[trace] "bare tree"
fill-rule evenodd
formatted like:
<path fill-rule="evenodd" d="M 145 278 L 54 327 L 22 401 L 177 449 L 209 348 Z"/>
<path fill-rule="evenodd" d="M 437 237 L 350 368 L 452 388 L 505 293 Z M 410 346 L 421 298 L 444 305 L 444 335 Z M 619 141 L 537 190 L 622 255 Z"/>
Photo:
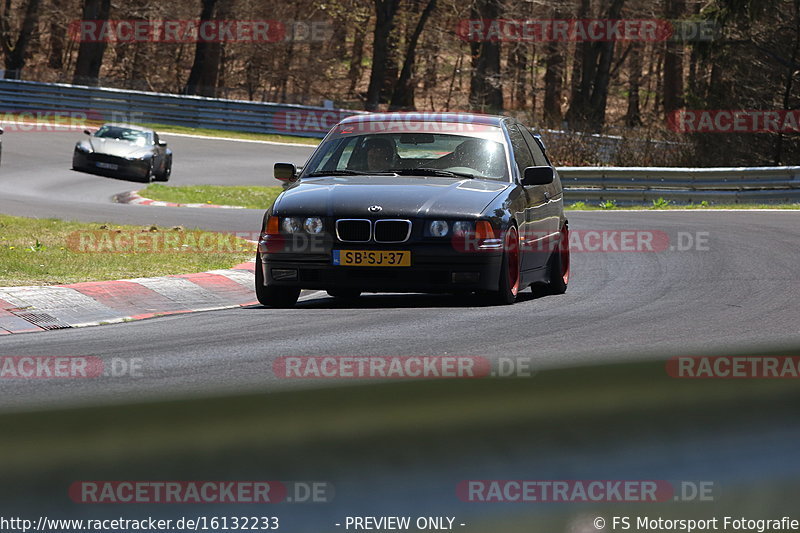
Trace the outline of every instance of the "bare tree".
<path fill-rule="evenodd" d="M 500 42 L 496 40 L 483 40 L 482 42 L 471 42 L 472 66 L 470 85 L 469 102 L 472 109 L 483 112 L 498 113 L 503 110 L 503 94 L 501 80 L 501 49 Z M 494 20 L 500 18 L 501 10 L 500 0 L 475 0 L 471 15 L 473 19 L 487 19 Z"/>
<path fill-rule="evenodd" d="M 73 84 L 97 85 L 99 81 L 99 76 L 107 43 L 101 38 L 96 41 L 88 40 L 81 40 L 73 78 Z M 97 24 L 102 24 L 108 21 L 110 13 L 111 0 L 85 0 L 83 10 L 83 21 L 93 20 Z"/>
<path fill-rule="evenodd" d="M 198 39 L 193 65 L 184 91 L 187 94 L 213 97 L 216 96 L 221 74 L 221 66 L 223 58 L 223 43 Z M 200 17 L 200 23 L 211 21 L 218 17 L 225 18 L 225 14 L 231 9 L 232 0 L 224 0 L 218 4 L 216 0 L 202 0 L 202 7 Z"/>
<path fill-rule="evenodd" d="M 375 111 L 378 107 L 382 89 L 384 85 L 389 55 L 389 39 L 399 7 L 400 0 L 374 0 L 376 19 L 373 43 L 372 66 L 365 108 L 369 111 Z"/>
<path fill-rule="evenodd" d="M 673 38 L 669 38 L 665 44 L 663 78 L 663 99 L 664 111 L 668 116 L 674 111 L 684 106 L 683 93 L 683 55 L 682 44 Z M 677 20 L 684 14 L 685 4 L 683 0 L 665 0 L 665 17 L 669 20 Z"/>
<path fill-rule="evenodd" d="M 408 44 L 402 69 L 394 90 L 392 95 L 389 110 L 410 109 L 414 109 L 414 89 L 416 82 L 413 76 L 413 70 L 415 65 L 416 55 L 416 50 L 420 36 L 428 19 L 436 6 L 436 0 L 429 0 L 418 21 L 413 33 L 410 37 Z"/>
<path fill-rule="evenodd" d="M 628 59 L 628 94 L 627 109 L 625 117 L 625 122 L 627 126 L 632 127 L 642 126 L 640 103 L 640 96 L 642 65 L 642 56 L 641 43 L 631 43 L 630 52 Z"/>
<path fill-rule="evenodd" d="M 5 57 L 6 79 L 20 79 L 22 71 L 25 65 L 29 46 L 34 36 L 34 32 L 38 23 L 38 19 L 40 0 L 28 0 L 26 5 L 20 30 L 15 41 L 10 35 L 9 20 L 11 9 L 11 2 L 7 0 L 0 25 L 0 31 L 2 35 L 2 45 Z"/>

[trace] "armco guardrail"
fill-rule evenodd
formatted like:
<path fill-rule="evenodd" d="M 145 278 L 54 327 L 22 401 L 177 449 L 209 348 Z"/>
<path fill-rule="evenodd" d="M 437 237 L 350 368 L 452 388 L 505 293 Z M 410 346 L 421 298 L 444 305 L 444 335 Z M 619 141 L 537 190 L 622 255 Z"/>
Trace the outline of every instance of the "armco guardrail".
<path fill-rule="evenodd" d="M 661 198 L 682 202 L 712 201 L 729 203 L 752 202 L 800 202 L 800 166 L 779 167 L 684 168 L 666 167 L 563 167 L 558 169 L 564 187 L 566 200 L 579 201 L 614 200 L 626 202 L 646 202 Z"/>
<path fill-rule="evenodd" d="M 155 123 L 198 128 L 206 128 L 258 133 L 288 134 L 307 137 L 321 138 L 342 118 L 361 113 L 357 111 L 320 107 L 233 100 L 105 88 L 11 80 L 0 80 L 0 112 L 6 113 L 37 112 L 82 113 L 93 119 L 114 122 Z"/>

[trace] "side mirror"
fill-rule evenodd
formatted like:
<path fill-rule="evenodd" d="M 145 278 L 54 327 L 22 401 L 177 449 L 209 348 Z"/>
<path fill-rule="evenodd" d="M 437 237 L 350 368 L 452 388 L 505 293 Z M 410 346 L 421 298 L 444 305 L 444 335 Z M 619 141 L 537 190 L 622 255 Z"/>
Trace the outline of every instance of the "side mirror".
<path fill-rule="evenodd" d="M 536 166 L 534 167 L 528 167 L 524 169 L 524 176 L 522 182 L 523 187 L 524 186 L 546 185 L 554 182 L 554 171 L 552 167 L 548 166 Z"/>
<path fill-rule="evenodd" d="M 92 134 L 91 130 L 87 129 L 84 129 L 83 132 L 85 134 L 91 136 Z"/>
<path fill-rule="evenodd" d="M 297 169 L 295 165 L 290 163 L 275 163 L 274 168 L 274 176 L 277 180 L 286 182 L 291 181 L 295 179 L 297 175 Z"/>

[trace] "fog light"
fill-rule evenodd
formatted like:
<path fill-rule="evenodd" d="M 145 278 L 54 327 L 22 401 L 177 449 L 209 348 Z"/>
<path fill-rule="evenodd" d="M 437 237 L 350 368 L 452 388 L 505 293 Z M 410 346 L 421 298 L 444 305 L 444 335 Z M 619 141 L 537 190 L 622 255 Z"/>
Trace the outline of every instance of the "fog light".
<path fill-rule="evenodd" d="M 451 278 L 453 283 L 477 283 L 480 278 L 480 273 L 476 272 L 453 272 Z"/>
<path fill-rule="evenodd" d="M 271 269 L 271 273 L 272 279 L 277 281 L 284 280 L 296 280 L 298 275 L 297 269 Z"/>

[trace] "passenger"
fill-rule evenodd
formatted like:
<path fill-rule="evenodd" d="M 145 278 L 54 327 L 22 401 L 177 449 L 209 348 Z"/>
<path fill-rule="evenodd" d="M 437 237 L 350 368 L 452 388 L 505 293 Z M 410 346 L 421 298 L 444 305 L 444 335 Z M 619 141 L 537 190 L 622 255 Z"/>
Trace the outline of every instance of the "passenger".
<path fill-rule="evenodd" d="M 390 139 L 373 138 L 366 141 L 363 148 L 367 151 L 367 171 L 384 171 L 395 167 L 396 163 L 397 155 L 394 144 Z"/>

